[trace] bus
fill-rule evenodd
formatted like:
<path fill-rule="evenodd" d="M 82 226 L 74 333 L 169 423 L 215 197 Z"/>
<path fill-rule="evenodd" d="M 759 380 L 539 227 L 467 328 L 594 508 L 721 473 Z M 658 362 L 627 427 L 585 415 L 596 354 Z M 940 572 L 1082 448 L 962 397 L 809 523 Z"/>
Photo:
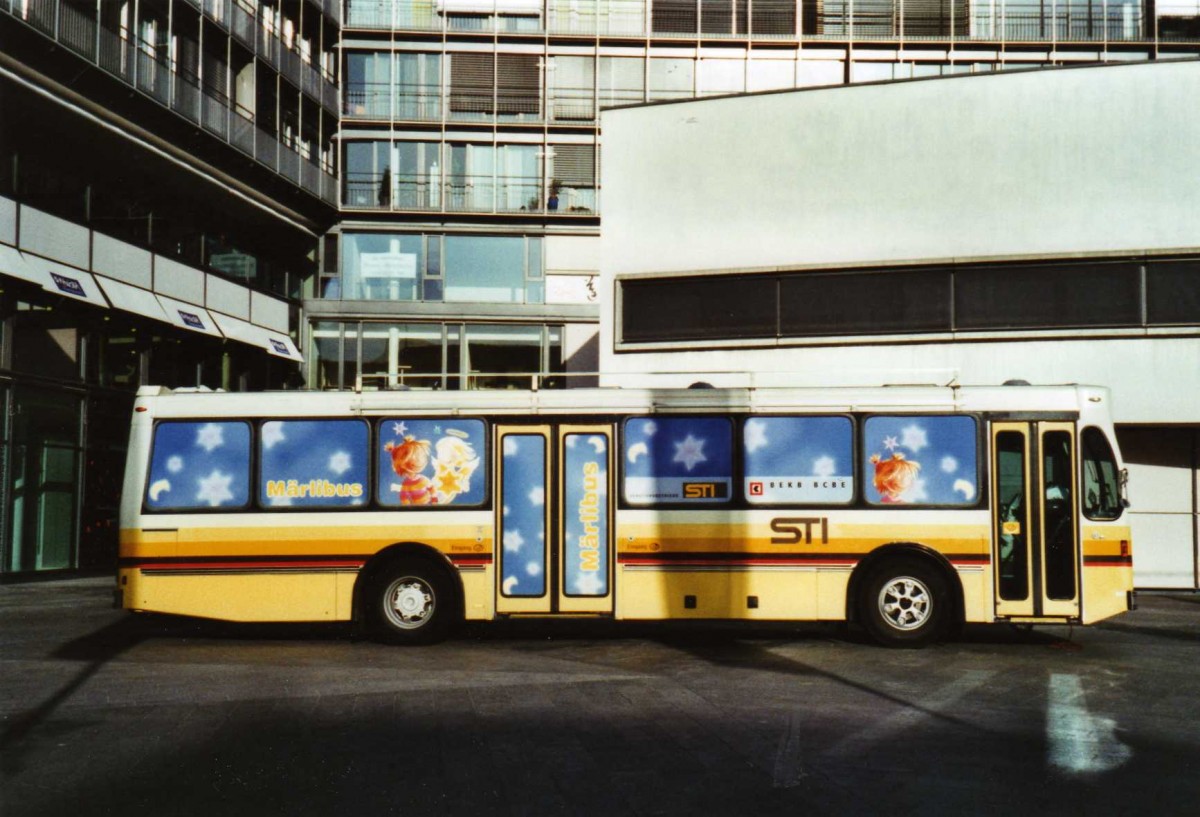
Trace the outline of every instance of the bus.
<path fill-rule="evenodd" d="M 1005 385 L 992 387 L 578 389 L 511 391 L 390 390 L 331 392 L 221 393 L 142 387 L 136 398 L 123 489 L 117 595 L 124 609 L 245 622 L 358 621 L 385 641 L 413 645 L 441 640 L 462 622 L 524 617 L 602 617 L 620 620 L 854 621 L 885 646 L 922 646 L 966 623 L 1087 624 L 1133 609 L 1132 556 L 1124 470 L 1115 441 L 1107 390 L 1098 387 Z"/>

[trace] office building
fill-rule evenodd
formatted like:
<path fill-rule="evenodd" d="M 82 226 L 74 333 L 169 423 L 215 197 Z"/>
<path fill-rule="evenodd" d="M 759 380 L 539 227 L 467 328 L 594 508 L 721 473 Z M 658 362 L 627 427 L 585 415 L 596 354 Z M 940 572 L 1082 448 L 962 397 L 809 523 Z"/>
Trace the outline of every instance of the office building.
<path fill-rule="evenodd" d="M 117 551 L 116 514 L 133 393 L 140 383 L 238 390 L 301 385 L 300 308 L 303 285 L 316 274 L 320 237 L 336 219 L 337 42 L 341 5 L 323 0 L 123 0 L 0 0 L 0 403 L 4 410 L 0 472 L 0 567 L 6 576 L 113 567 Z"/>

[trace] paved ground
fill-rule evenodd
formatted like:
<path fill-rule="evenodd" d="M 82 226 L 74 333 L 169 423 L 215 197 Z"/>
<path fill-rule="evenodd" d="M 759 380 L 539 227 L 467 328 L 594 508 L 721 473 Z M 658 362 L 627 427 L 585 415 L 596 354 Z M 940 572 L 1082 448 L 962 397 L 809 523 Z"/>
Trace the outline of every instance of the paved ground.
<path fill-rule="evenodd" d="M 107 580 L 0 586 L 0 706 L 3 756 L 2 815 L 184 814 L 452 815 L 885 813 L 893 814 L 1195 814 L 1200 794 L 1200 596 L 1142 595 L 1142 609 L 1098 628 L 1016 631 L 971 627 L 961 640 L 916 652 L 883 650 L 837 628 L 526 624 L 470 629 L 455 641 L 429 648 L 391 648 L 360 640 L 347 627 L 245 627 L 130 615 L 109 609 Z"/>

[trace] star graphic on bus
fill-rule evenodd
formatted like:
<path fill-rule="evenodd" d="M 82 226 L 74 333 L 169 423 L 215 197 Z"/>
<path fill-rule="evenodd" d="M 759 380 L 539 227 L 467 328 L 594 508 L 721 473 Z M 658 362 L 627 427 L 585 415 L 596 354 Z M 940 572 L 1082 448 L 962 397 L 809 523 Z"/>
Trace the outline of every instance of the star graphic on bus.
<path fill-rule="evenodd" d="M 444 467 L 439 463 L 435 479 L 437 485 L 437 489 L 440 494 L 456 495 L 464 490 L 459 473 L 449 468 Z"/>
<path fill-rule="evenodd" d="M 900 444 L 897 437 L 893 436 L 888 436 L 884 438 L 882 446 L 889 451 L 894 451 Z"/>
<path fill-rule="evenodd" d="M 604 589 L 602 581 L 597 573 L 587 573 L 579 576 L 574 583 L 574 590 L 577 594 L 593 596 L 602 594 Z"/>
<path fill-rule="evenodd" d="M 207 504 L 211 507 L 218 507 L 225 501 L 235 498 L 229 487 L 232 481 L 233 477 L 214 469 L 209 475 L 198 480 L 199 489 L 196 496 L 197 501 Z"/>
<path fill-rule="evenodd" d="M 272 448 L 278 443 L 286 440 L 283 430 L 283 423 L 278 421 L 264 423 L 261 428 L 260 437 L 263 447 L 268 450 Z"/>
<path fill-rule="evenodd" d="M 901 429 L 902 437 L 902 445 L 915 453 L 920 451 L 929 445 L 926 430 L 919 426 L 914 424 Z"/>
<path fill-rule="evenodd" d="M 675 442 L 676 452 L 673 462 L 682 463 L 688 472 L 692 471 L 697 464 L 708 460 L 703 453 L 704 439 L 697 439 L 690 433 L 683 441 Z"/>
<path fill-rule="evenodd" d="M 328 465 L 329 470 L 339 475 L 341 475 L 351 468 L 351 461 L 350 456 L 347 452 L 339 451 L 330 456 Z"/>
<path fill-rule="evenodd" d="M 197 429 L 196 445 L 204 448 L 207 453 L 211 453 L 216 448 L 224 444 L 222 427 L 214 423 L 208 423 Z"/>
<path fill-rule="evenodd" d="M 754 453 L 764 448 L 768 445 L 767 430 L 767 424 L 760 420 L 750 420 L 745 424 L 743 442 L 745 449 L 747 453 Z"/>

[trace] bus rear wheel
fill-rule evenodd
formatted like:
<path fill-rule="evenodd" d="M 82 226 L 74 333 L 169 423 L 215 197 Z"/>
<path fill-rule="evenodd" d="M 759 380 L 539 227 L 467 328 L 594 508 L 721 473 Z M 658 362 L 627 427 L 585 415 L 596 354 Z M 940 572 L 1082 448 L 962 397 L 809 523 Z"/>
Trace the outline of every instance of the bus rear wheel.
<path fill-rule="evenodd" d="M 367 603 L 370 624 L 377 637 L 389 643 L 402 644 L 428 644 L 442 640 L 447 636 L 456 620 L 453 595 L 449 583 L 439 570 L 422 561 L 407 559 L 395 563 L 380 572 L 372 583 Z"/>
<path fill-rule="evenodd" d="M 871 636 L 884 646 L 913 648 L 926 646 L 945 633 L 952 616 L 949 590 L 943 576 L 935 569 L 916 560 L 907 559 L 887 562 L 872 571 L 865 582 L 859 601 L 860 619 Z"/>

